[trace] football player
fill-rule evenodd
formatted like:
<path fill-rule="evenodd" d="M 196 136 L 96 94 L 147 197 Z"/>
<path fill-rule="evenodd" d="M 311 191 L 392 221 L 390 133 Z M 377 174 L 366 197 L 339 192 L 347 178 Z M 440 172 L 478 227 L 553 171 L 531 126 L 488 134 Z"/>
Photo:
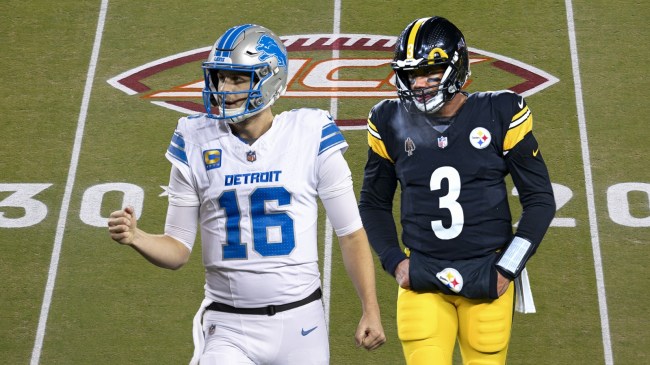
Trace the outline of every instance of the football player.
<path fill-rule="evenodd" d="M 261 26 L 246 24 L 229 28 L 215 43 L 203 68 L 205 86 L 202 94 L 207 113 L 180 118 L 165 156 L 172 164 L 169 185 L 169 201 L 164 235 L 151 235 L 137 228 L 135 213 L 131 207 L 112 213 L 108 223 L 111 237 L 119 243 L 131 246 L 152 263 L 165 268 L 176 269 L 188 262 L 199 224 L 205 277 L 205 299 L 195 317 L 194 330 L 195 351 L 191 363 L 213 364 L 329 364 L 328 334 L 321 296 L 317 246 L 317 198 L 321 199 L 339 240 L 345 266 L 362 304 L 362 315 L 355 334 L 357 346 L 372 350 L 385 342 L 376 295 L 372 253 L 360 219 L 349 168 L 342 154 L 349 146 L 328 112 L 315 109 L 298 109 L 274 115 L 270 107 L 285 92 L 288 74 L 287 52 L 281 40 L 269 30 Z"/>
<path fill-rule="evenodd" d="M 409 24 L 398 38 L 393 62 L 399 99 L 380 101 L 370 112 L 367 125 L 369 149 L 360 201 L 361 216 L 372 246 L 380 258 L 383 268 L 396 278 L 398 284 L 397 317 L 398 332 L 407 364 L 451 364 L 454 347 L 457 339 L 464 364 L 505 364 L 510 335 L 515 301 L 513 280 L 520 278 L 527 262 L 537 249 L 554 215 L 555 205 L 551 182 L 537 142 L 532 132 L 533 117 L 523 97 L 509 91 L 465 93 L 462 88 L 470 76 L 468 49 L 461 31 L 445 18 L 435 16 L 417 19 Z M 518 191 L 523 214 L 514 234 L 505 180 L 509 173 Z M 392 204 L 398 181 L 401 189 L 401 212 L 402 242 L 406 249 L 401 250 L 392 211 Z"/>

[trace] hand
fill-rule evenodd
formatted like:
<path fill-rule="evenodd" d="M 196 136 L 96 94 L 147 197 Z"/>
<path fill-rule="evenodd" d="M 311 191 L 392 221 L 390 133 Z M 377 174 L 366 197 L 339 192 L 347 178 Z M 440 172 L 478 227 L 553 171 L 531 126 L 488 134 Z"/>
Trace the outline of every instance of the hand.
<path fill-rule="evenodd" d="M 369 315 L 364 313 L 359 323 L 355 336 L 356 347 L 362 347 L 369 351 L 377 349 L 386 342 L 386 337 L 383 329 L 378 310 L 376 315 Z"/>
<path fill-rule="evenodd" d="M 497 283 L 497 292 L 499 297 L 503 295 L 507 290 L 509 286 L 511 281 L 507 278 L 502 275 L 501 273 L 497 272 L 498 276 Z"/>
<path fill-rule="evenodd" d="M 405 259 L 399 263 L 395 271 L 395 277 L 398 284 L 401 288 L 406 289 L 410 289 L 410 279 L 409 275 L 410 259 Z"/>
<path fill-rule="evenodd" d="M 137 231 L 137 219 L 133 207 L 129 206 L 121 210 L 111 213 L 108 222 L 108 228 L 111 238 L 120 244 L 129 245 L 133 244 L 135 235 Z"/>

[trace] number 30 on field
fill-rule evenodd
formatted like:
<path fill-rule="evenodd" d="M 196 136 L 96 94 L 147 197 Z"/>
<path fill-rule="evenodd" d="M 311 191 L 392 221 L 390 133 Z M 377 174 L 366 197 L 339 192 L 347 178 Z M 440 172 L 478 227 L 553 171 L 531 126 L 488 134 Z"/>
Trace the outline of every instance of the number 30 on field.
<path fill-rule="evenodd" d="M 48 206 L 35 197 L 53 184 L 41 183 L 0 183 L 0 228 L 21 228 L 28 227 L 38 224 L 46 218 L 48 211 Z M 134 207 L 137 215 L 141 216 L 144 199 L 144 190 L 136 185 L 125 183 L 106 183 L 89 187 L 83 194 L 80 210 L 80 217 L 81 221 L 91 226 L 100 227 L 106 227 L 107 217 L 101 216 L 101 208 L 103 203 L 104 195 L 109 192 L 117 192 L 122 194 L 122 206 L 130 205 Z M 648 204 L 648 211 L 650 211 L 650 184 L 646 183 L 633 182 L 631 183 L 621 183 L 610 186 L 607 190 L 607 206 L 610 219 L 617 224 L 629 227 L 650 227 L 650 214 L 645 217 L 636 217 L 631 214 L 629 197 L 631 192 L 644 193 Z M 559 211 L 574 197 L 571 189 L 561 184 L 553 183 L 557 210 Z M 574 218 L 561 217 L 559 215 L 552 220 L 551 227 L 576 227 L 576 222 Z M 513 189 L 512 194 L 516 196 L 517 192 Z"/>

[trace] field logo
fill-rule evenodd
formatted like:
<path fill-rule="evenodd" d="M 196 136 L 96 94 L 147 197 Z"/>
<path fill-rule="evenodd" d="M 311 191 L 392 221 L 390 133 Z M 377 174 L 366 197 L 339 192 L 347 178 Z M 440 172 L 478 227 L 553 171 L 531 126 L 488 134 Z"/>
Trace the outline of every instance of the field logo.
<path fill-rule="evenodd" d="M 288 83 L 285 98 L 311 98 L 315 99 L 334 98 L 369 98 L 378 100 L 397 97 L 393 72 L 390 66 L 397 37 L 378 35 L 352 34 L 331 35 L 327 34 L 282 36 L 282 40 L 290 55 L 289 60 L 283 60 L 288 66 Z M 126 71 L 108 80 L 109 84 L 129 95 L 137 96 L 157 105 L 186 114 L 204 112 L 202 97 L 203 80 L 200 68 L 201 63 L 208 57 L 211 47 L 204 47 L 165 57 Z M 558 82 L 557 78 L 537 68 L 507 57 L 470 47 L 470 64 L 483 63 L 518 77 L 521 81 L 514 85 L 491 85 L 484 90 L 508 89 L 526 97 L 538 92 Z M 363 116 L 372 104 L 360 111 L 358 119 L 337 119 L 337 124 L 343 129 L 363 129 L 367 120 Z M 179 80 L 178 72 L 187 74 L 187 82 L 176 86 L 170 81 L 169 86 L 157 87 L 167 79 Z M 333 58 L 332 51 L 337 51 L 340 56 Z M 464 88 L 472 84 L 471 78 Z M 190 68 L 182 66 L 195 65 Z M 272 49 L 267 52 L 275 53 Z"/>

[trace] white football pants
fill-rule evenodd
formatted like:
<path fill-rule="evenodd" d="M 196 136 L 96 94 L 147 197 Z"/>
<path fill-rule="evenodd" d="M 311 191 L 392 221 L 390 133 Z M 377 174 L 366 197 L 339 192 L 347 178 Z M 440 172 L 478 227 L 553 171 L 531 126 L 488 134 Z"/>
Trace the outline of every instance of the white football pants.
<path fill-rule="evenodd" d="M 329 348 L 328 337 L 322 301 L 317 300 L 300 307 L 277 313 L 273 316 L 263 315 L 251 315 L 235 314 L 216 311 L 206 311 L 203 318 L 203 329 L 205 336 L 205 348 L 200 360 L 200 365 L 299 365 L 327 365 L 329 361 Z"/>

